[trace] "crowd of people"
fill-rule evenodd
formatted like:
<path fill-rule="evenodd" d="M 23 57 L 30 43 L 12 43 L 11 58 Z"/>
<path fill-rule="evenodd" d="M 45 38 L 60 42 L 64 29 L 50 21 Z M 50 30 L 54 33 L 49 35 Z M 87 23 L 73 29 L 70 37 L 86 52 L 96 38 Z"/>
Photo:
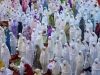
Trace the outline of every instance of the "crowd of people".
<path fill-rule="evenodd" d="M 0 2 L 0 21 L 8 21 L 8 26 L 3 26 L 1 22 L 0 24 L 0 75 L 100 75 L 100 5 L 99 7 L 100 1 L 98 0 L 3 0 L 1 1 Z"/>

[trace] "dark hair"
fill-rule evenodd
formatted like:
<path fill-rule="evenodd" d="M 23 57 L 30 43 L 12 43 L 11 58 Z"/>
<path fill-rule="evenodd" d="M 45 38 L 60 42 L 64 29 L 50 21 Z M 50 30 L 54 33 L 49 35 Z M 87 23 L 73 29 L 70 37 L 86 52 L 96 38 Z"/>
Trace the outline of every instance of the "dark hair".
<path fill-rule="evenodd" d="M 97 4 L 94 4 L 95 7 L 97 7 Z"/>
<path fill-rule="evenodd" d="M 18 22 L 18 25 L 22 25 L 22 22 Z"/>

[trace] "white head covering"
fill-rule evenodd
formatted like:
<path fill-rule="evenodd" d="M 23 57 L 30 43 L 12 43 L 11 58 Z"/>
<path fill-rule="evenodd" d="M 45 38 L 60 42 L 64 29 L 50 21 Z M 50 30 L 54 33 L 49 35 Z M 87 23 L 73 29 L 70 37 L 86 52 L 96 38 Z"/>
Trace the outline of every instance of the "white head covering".
<path fill-rule="evenodd" d="M 21 62 L 25 64 L 29 64 L 28 60 L 24 57 L 22 57 L 21 60 Z"/>
<path fill-rule="evenodd" d="M 96 58 L 92 66 L 92 72 L 93 74 L 91 75 L 95 75 L 99 74 L 100 73 L 100 65 L 99 67 L 100 63 L 99 58 Z M 95 73 L 96 74 L 94 74 L 94 73 Z M 99 72 L 99 73 L 98 73 L 98 72 Z"/>
<path fill-rule="evenodd" d="M 98 42 L 100 42 L 100 38 L 98 38 Z"/>

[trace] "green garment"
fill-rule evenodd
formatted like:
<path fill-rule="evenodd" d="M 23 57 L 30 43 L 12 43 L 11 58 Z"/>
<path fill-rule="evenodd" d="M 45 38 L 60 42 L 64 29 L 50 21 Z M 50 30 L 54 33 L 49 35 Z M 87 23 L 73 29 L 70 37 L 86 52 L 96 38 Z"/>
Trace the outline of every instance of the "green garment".
<path fill-rule="evenodd" d="M 44 34 L 43 37 L 43 43 L 46 43 L 47 41 L 47 35 Z"/>
<path fill-rule="evenodd" d="M 14 64 L 17 66 L 21 65 L 20 64 L 20 59 L 16 59 Z"/>
<path fill-rule="evenodd" d="M 50 16 L 49 14 L 49 26 L 50 24 L 53 28 L 55 25 L 54 16 L 53 12 Z"/>
<path fill-rule="evenodd" d="M 60 0 L 62 4 L 63 3 L 64 3 L 65 0 Z"/>
<path fill-rule="evenodd" d="M 67 42 L 69 42 L 70 38 L 70 31 L 69 33 L 70 28 L 69 24 L 66 24 L 64 28 L 65 33 L 67 38 Z"/>
<path fill-rule="evenodd" d="M 77 13 L 76 6 L 73 6 L 72 9 L 74 17 L 75 17 Z"/>

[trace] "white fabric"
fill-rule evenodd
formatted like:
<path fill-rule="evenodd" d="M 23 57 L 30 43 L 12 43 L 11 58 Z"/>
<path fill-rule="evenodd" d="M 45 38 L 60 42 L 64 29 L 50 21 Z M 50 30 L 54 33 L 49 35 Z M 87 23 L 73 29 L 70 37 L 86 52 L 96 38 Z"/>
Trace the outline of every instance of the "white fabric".
<path fill-rule="evenodd" d="M 92 66 L 92 75 L 99 75 L 100 73 L 100 68 L 99 64 L 100 66 L 100 61 L 95 59 L 95 60 Z M 97 59 L 98 59 L 98 58 L 97 57 Z"/>
<path fill-rule="evenodd" d="M 11 49 L 11 53 L 14 54 L 16 53 L 17 41 L 16 37 L 12 34 L 14 33 L 10 33 L 10 43 Z"/>
<path fill-rule="evenodd" d="M 43 73 L 46 73 L 47 69 L 47 65 L 49 61 L 48 58 L 48 53 L 47 49 L 45 49 L 41 51 L 40 57 L 40 61 L 43 71 Z"/>
<path fill-rule="evenodd" d="M 56 63 L 55 61 L 54 66 L 52 70 L 52 74 L 55 75 L 59 75 L 61 70 L 60 65 L 57 61 Z"/>
<path fill-rule="evenodd" d="M 55 56 L 59 58 L 59 60 L 62 56 L 62 44 L 60 40 L 57 40 L 56 43 L 54 52 Z"/>
<path fill-rule="evenodd" d="M 67 46 L 63 48 L 62 51 L 62 55 L 64 59 L 64 60 L 68 61 L 69 64 L 70 61 L 69 56 L 70 58 L 69 54 L 69 50 L 70 50 L 68 45 L 65 45 Z"/>
<path fill-rule="evenodd" d="M 62 71 L 61 70 L 62 74 L 60 75 L 72 75 L 71 68 L 70 64 L 68 62 L 64 62 L 66 63 L 63 63 L 61 67 Z M 65 65 L 64 66 L 64 64 L 65 64 Z"/>
<path fill-rule="evenodd" d="M 18 49 L 20 53 L 21 56 L 25 56 L 26 46 L 26 41 L 25 37 L 21 35 L 19 38 L 18 43 Z"/>
<path fill-rule="evenodd" d="M 99 37 L 98 42 L 96 45 L 96 48 L 98 52 L 98 58 L 100 58 L 100 39 Z"/>
<path fill-rule="evenodd" d="M 91 44 L 96 44 L 97 42 L 97 35 L 93 32 L 92 32 L 89 38 L 89 44 L 91 47 Z M 94 36 L 93 37 L 93 35 L 94 35 Z"/>
<path fill-rule="evenodd" d="M 49 55 L 49 59 L 53 58 L 54 56 L 55 43 L 54 42 L 50 36 L 48 39 L 48 47 Z"/>
<path fill-rule="evenodd" d="M 70 63 L 72 71 L 72 75 L 76 74 L 75 73 L 76 65 L 76 60 L 75 60 L 77 53 L 78 55 L 77 49 L 76 51 L 74 45 L 73 48 L 74 46 L 73 50 L 71 47 L 70 50 Z"/>
<path fill-rule="evenodd" d="M 25 51 L 25 57 L 28 61 L 31 67 L 32 67 L 34 58 L 34 50 L 32 46 L 32 44 L 29 40 L 27 43 L 26 53 Z"/>
<path fill-rule="evenodd" d="M 59 33 L 59 38 L 61 41 L 61 42 L 63 46 L 66 42 L 67 43 L 66 35 L 65 34 L 64 30 L 61 30 L 60 35 Z"/>
<path fill-rule="evenodd" d="M 7 44 L 3 44 L 3 46 L 1 48 L 1 58 L 3 61 L 5 65 L 5 67 L 8 67 L 9 65 L 9 61 L 11 57 L 10 54 L 9 50 L 6 45 Z"/>
<path fill-rule="evenodd" d="M 77 55 L 76 60 L 76 66 L 75 75 L 80 75 L 83 69 L 84 61 L 84 57 L 82 52 L 78 52 L 82 55 Z"/>

